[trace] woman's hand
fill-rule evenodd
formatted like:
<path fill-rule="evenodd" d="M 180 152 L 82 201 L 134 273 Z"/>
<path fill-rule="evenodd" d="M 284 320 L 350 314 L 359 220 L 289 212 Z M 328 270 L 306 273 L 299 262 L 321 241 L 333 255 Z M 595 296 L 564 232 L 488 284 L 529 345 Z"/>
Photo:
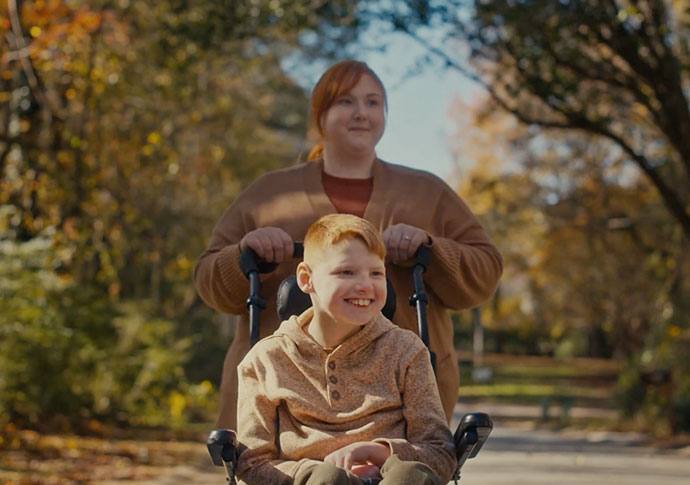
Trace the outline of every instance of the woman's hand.
<path fill-rule="evenodd" d="M 402 263 L 412 258 L 421 244 L 428 242 L 429 238 L 427 234 L 422 230 L 416 227 L 400 223 L 389 227 L 383 231 L 382 237 L 386 247 L 387 259 L 396 264 Z"/>
<path fill-rule="evenodd" d="M 294 244 L 291 236 L 282 229 L 275 227 L 263 227 L 248 232 L 242 239 L 239 244 L 240 252 L 248 247 L 254 250 L 260 258 L 267 262 L 278 263 L 291 259 L 293 255 Z"/>
<path fill-rule="evenodd" d="M 340 468 L 347 470 L 351 470 L 355 473 L 359 472 L 365 474 L 372 473 L 371 467 L 363 467 L 360 465 L 374 465 L 379 469 L 391 454 L 389 446 L 380 443 L 370 442 L 356 442 L 339 449 L 331 453 L 324 458 L 324 462 L 331 463 Z"/>

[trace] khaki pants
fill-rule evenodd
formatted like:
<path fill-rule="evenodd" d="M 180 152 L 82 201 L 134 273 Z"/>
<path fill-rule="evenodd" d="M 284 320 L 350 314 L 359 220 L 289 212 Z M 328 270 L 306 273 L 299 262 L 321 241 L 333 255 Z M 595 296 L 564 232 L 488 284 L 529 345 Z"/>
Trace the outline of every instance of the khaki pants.
<path fill-rule="evenodd" d="M 425 464 L 418 462 L 400 460 L 397 455 L 391 455 L 386 461 L 381 469 L 382 480 L 378 484 L 383 485 L 444 485 L 441 479 Z M 363 480 L 347 470 L 341 469 L 329 463 L 321 463 L 305 469 L 298 473 L 294 481 L 294 485 L 365 485 L 369 482 Z"/>

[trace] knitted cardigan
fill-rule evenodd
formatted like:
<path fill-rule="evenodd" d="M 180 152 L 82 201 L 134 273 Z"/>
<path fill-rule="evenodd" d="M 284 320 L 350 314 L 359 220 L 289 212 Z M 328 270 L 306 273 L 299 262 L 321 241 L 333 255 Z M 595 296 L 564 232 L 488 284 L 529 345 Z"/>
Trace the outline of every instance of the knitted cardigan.
<path fill-rule="evenodd" d="M 237 475 L 247 484 L 291 484 L 301 467 L 351 443 L 362 441 L 375 441 L 387 444 L 400 459 L 419 461 L 426 464 L 447 482 L 455 469 L 454 445 L 448 428 L 431 367 L 429 353 L 419 338 L 412 332 L 398 328 L 380 314 L 333 350 L 328 353 L 304 331 L 313 316 L 313 309 L 283 322 L 273 335 L 262 340 L 250 351 L 239 366 L 238 439 L 247 449 L 240 455 Z"/>
<path fill-rule="evenodd" d="M 430 173 L 376 160 L 373 166 L 373 191 L 364 216 L 381 231 L 397 223 L 404 223 L 420 228 L 431 236 L 432 262 L 424 276 L 429 304 L 427 313 L 431 348 L 437 359 L 437 380 L 446 416 L 450 420 L 457 397 L 459 374 L 453 343 L 453 327 L 445 309 L 466 309 L 480 304 L 494 292 L 502 271 L 502 258 L 482 227 L 459 196 L 443 181 Z M 245 303 L 249 292 L 248 284 L 239 267 L 239 242 L 246 233 L 260 227 L 271 226 L 283 228 L 295 241 L 301 241 L 312 223 L 321 216 L 337 212 L 322 187 L 323 161 L 319 160 L 268 173 L 255 181 L 240 194 L 217 223 L 207 248 L 200 257 L 194 269 L 194 282 L 200 296 L 209 305 L 220 312 L 240 315 L 235 335 L 224 363 L 218 426 L 234 428 L 236 424 L 237 382 L 236 367 L 249 349 L 248 321 Z M 386 264 L 386 272 L 398 297 L 398 305 L 392 320 L 399 327 L 416 331 L 417 325 L 415 310 L 405 302 L 413 292 L 410 263 L 406 265 Z M 274 332 L 280 323 L 276 311 L 276 293 L 279 283 L 287 276 L 294 273 L 298 260 L 281 263 L 274 273 L 262 276 L 262 293 L 268 306 L 261 314 L 260 336 L 265 337 Z"/>

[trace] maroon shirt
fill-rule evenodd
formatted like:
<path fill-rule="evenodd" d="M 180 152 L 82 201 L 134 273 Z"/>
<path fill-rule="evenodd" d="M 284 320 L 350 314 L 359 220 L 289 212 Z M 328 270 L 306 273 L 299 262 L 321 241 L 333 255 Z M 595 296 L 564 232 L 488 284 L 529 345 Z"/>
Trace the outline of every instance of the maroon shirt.
<path fill-rule="evenodd" d="M 322 183 L 325 192 L 334 206 L 338 213 L 345 213 L 363 217 L 366 208 L 373 190 L 373 177 L 365 179 L 356 179 L 336 177 L 328 174 L 324 170 L 322 173 Z"/>

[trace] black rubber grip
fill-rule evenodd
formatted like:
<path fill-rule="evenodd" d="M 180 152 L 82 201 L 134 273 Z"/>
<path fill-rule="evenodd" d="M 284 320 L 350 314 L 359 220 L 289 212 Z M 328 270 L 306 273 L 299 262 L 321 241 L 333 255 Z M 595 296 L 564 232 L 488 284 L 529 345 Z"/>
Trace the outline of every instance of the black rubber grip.
<path fill-rule="evenodd" d="M 249 248 L 245 248 L 240 254 L 240 268 L 246 278 L 249 278 L 249 273 L 256 272 L 263 274 L 270 273 L 276 269 L 279 263 L 270 263 L 263 260 L 259 257 L 253 249 Z M 299 242 L 295 242 L 293 246 L 293 259 L 303 257 L 303 243 Z"/>

